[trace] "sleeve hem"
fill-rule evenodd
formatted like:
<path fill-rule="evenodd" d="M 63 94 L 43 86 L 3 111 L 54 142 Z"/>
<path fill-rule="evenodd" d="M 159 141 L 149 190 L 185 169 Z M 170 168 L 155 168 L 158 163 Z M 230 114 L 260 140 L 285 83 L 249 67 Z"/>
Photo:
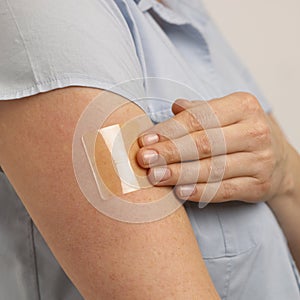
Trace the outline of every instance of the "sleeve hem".
<path fill-rule="evenodd" d="M 141 97 L 145 96 L 143 91 L 127 88 L 115 82 L 111 81 L 100 80 L 85 76 L 81 76 L 77 74 L 74 76 L 62 76 L 58 78 L 50 79 L 46 81 L 34 84 L 32 86 L 25 88 L 12 89 L 0 90 L 0 102 L 5 101 L 14 100 L 36 95 L 40 93 L 47 92 L 57 89 L 62 88 L 73 86 L 96 88 L 106 90 L 118 94 L 123 97 L 134 103 L 142 109 L 148 115 L 150 113 L 141 101 L 139 101 Z"/>
<path fill-rule="evenodd" d="M 39 93 L 46 92 L 56 89 L 71 86 L 78 86 L 96 88 L 111 90 L 117 83 L 107 82 L 102 80 L 98 80 L 91 78 L 85 78 L 77 76 L 78 77 L 62 77 L 49 80 L 41 83 L 35 84 L 29 87 L 25 88 L 12 89 L 4 91 L 0 91 L 0 100 L 13 100 L 35 95 Z"/>

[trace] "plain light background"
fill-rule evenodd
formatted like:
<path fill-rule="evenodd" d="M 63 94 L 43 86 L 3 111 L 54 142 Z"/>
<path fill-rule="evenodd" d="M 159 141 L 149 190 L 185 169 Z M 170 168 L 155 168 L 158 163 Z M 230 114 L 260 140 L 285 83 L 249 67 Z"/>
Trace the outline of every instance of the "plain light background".
<path fill-rule="evenodd" d="M 243 62 L 250 70 L 263 92 L 266 96 L 273 109 L 273 113 L 284 131 L 290 142 L 300 153 L 300 40 L 300 0 L 204 0 L 207 10 L 213 18 L 224 35 Z"/>

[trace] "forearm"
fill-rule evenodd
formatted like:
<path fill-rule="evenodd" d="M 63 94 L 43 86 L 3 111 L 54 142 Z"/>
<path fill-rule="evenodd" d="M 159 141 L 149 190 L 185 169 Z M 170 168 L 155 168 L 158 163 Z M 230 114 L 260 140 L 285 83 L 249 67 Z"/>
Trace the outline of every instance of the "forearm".
<path fill-rule="evenodd" d="M 283 192 L 271 199 L 268 203 L 275 215 L 282 228 L 287 239 L 292 253 L 298 267 L 300 269 L 300 235 L 299 231 L 300 227 L 300 157 L 296 150 L 289 144 L 287 142 L 287 148 L 286 175 L 283 181 Z"/>

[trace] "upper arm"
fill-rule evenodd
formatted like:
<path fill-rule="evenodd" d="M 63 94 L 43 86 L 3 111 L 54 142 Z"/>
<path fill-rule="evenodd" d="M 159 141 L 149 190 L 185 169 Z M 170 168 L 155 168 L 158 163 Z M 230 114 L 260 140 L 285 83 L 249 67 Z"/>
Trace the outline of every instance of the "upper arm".
<path fill-rule="evenodd" d="M 142 294 L 144 299 L 218 299 L 206 270 L 188 219 L 183 207 L 161 220 L 143 224 L 124 223 L 110 218 L 97 211 L 84 197 L 75 178 L 72 162 L 72 140 L 76 124 L 83 110 L 100 91 L 96 89 L 82 88 L 67 88 L 30 97 L 26 99 L 0 102 L 0 163 L 31 216 L 58 260 L 68 275 L 86 299 L 138 299 Z M 142 111 L 134 104 L 129 102 L 127 108 L 121 108 L 109 117 L 112 122 L 122 123 Z M 133 201 L 143 197 L 154 201 L 164 193 L 162 188 L 153 187 L 128 194 L 126 198 Z M 104 100 L 109 102 L 109 94 Z"/>

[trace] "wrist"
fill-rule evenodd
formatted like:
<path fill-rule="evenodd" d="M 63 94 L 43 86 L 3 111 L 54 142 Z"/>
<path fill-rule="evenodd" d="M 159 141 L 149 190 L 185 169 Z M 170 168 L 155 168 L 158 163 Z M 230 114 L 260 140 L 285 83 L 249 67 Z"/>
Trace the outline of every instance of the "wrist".
<path fill-rule="evenodd" d="M 282 178 L 278 186 L 277 192 L 271 199 L 267 201 L 270 206 L 276 206 L 281 203 L 277 203 L 282 201 L 282 199 L 285 199 L 285 204 L 287 204 L 287 201 L 297 203 L 300 205 L 300 157 L 296 150 L 286 141 L 285 144 L 283 153 L 284 153 L 282 161 Z"/>

